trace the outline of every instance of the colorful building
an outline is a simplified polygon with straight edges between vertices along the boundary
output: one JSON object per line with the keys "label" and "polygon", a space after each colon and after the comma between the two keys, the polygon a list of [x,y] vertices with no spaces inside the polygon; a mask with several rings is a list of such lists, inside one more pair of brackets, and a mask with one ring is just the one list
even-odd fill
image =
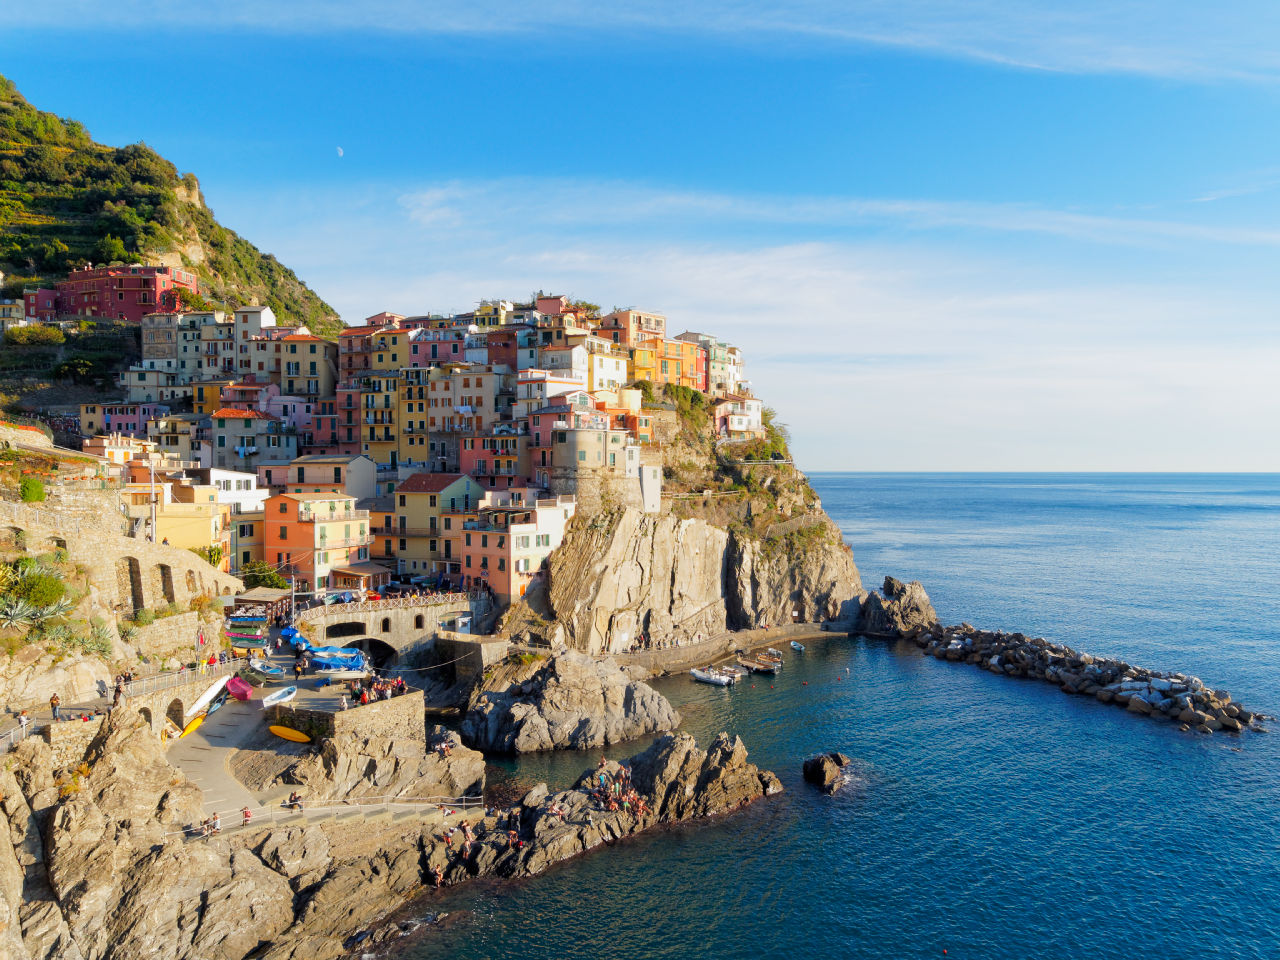
{"label": "colorful building", "polygon": [[66,279],[57,283],[54,290],[34,289],[24,292],[27,318],[49,321],[64,316],[102,317],[140,324],[145,315],[159,311],[175,311],[179,305],[176,294],[179,289],[198,292],[196,274],[167,266],[131,265],[94,267],[71,271]]}
{"label": "colorful building", "polygon": [[514,499],[504,504],[487,500],[479,506],[477,518],[461,523],[461,529],[449,533],[450,552],[459,558],[456,568],[462,587],[486,585],[499,604],[508,604],[522,597],[547,558],[563,541],[566,528],[577,507],[572,495],[526,502]]}
{"label": "colorful building", "polygon": [[399,484],[393,495],[393,530],[381,532],[381,554],[386,557],[388,548],[397,559],[399,572],[422,575],[440,571],[436,562],[453,558],[444,538],[458,522],[450,514],[473,512],[486,492],[470,476],[454,473],[415,473]]}
{"label": "colorful building", "polygon": [[81,404],[79,417],[81,434],[88,437],[95,435],[115,432],[140,437],[146,437],[148,420],[167,415],[170,411],[170,406],[159,403],[144,402],[140,403],[93,403]]}
{"label": "colorful building", "polygon": [[632,308],[611,313],[601,318],[597,327],[597,335],[623,347],[633,347],[646,340],[666,338],[666,317],[660,314],[642,311]]}
{"label": "colorful building", "polygon": [[369,512],[356,508],[356,497],[334,493],[283,493],[268,498],[264,510],[264,559],[292,580],[297,593],[322,595],[332,591],[374,589],[389,580],[390,569],[369,561]]}

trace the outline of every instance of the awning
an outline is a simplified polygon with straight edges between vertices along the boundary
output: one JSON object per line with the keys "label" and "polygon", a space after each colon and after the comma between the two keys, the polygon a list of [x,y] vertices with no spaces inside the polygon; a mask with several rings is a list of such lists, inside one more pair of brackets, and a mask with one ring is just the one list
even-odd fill
{"label": "awning", "polygon": [[361,577],[387,575],[391,575],[391,569],[371,561],[367,561],[345,566],[331,568],[331,572],[340,575]]}

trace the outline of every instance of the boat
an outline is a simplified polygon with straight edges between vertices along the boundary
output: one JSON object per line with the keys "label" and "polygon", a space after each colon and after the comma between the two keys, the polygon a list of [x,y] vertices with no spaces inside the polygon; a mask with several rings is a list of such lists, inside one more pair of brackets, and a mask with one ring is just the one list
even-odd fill
{"label": "boat", "polygon": [[184,712],[184,719],[203,713],[208,706],[227,684],[230,678],[225,676],[218,679],[197,698]]}
{"label": "boat", "polygon": [[723,666],[718,668],[724,674],[738,678],[746,676],[750,672],[744,667],[736,664]]}
{"label": "boat", "polygon": [[311,737],[306,734],[292,728],[280,725],[270,725],[268,728],[270,732],[284,739],[298,743],[307,743],[311,741]]}
{"label": "boat", "polygon": [[755,659],[747,659],[743,658],[738,660],[741,665],[753,673],[768,674],[778,674],[780,666],[777,662]]}
{"label": "boat", "polygon": [[225,688],[210,704],[205,713],[206,718],[218,710],[226,703],[229,694]]}
{"label": "boat", "polygon": [[712,666],[705,669],[691,668],[690,673],[695,681],[720,686],[728,686],[734,683],[737,678],[717,670]]}
{"label": "boat", "polygon": [[298,688],[295,684],[281,689],[264,698],[262,702],[263,708],[284,704],[292,700],[297,696]]}
{"label": "boat", "polygon": [[339,681],[363,679],[368,676],[369,671],[364,669],[344,668],[328,668],[315,670],[316,675],[327,678],[334,681]]}
{"label": "boat", "polygon": [[207,714],[202,712],[193,719],[189,721],[178,736],[178,740],[195,731],[203,723],[206,718]]}
{"label": "boat", "polygon": [[756,659],[762,662],[772,664],[776,666],[778,670],[782,669],[784,664],[781,656],[773,653],[756,654]]}
{"label": "boat", "polygon": [[790,641],[790,645],[793,650],[797,652],[803,653],[805,650],[805,646],[797,641],[794,640]]}
{"label": "boat", "polygon": [[245,701],[251,697],[252,692],[252,688],[250,684],[239,676],[235,676],[228,681],[227,688],[227,692],[238,700]]}
{"label": "boat", "polygon": [[237,614],[233,614],[226,617],[229,622],[267,623],[267,617],[258,615]]}
{"label": "boat", "polygon": [[783,655],[782,652],[774,648],[771,647],[766,650],[767,654],[777,658],[781,659]]}
{"label": "boat", "polygon": [[227,631],[225,636],[230,639],[254,641],[260,643],[265,641],[264,635],[260,633],[246,633]]}
{"label": "boat", "polygon": [[284,669],[259,658],[254,657],[249,660],[248,668],[253,672],[269,680],[275,680],[284,679],[286,675]]}

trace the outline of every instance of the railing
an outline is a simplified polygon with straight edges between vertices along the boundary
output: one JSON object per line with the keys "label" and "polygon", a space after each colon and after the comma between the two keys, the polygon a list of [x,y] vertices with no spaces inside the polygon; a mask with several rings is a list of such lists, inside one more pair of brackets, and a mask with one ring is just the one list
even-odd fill
{"label": "railing", "polygon": [[321,538],[317,540],[317,545],[316,549],[321,550],[336,549],[354,546],[364,546],[369,545],[371,539],[368,535],[364,537],[336,538]]}
{"label": "railing", "polygon": [[310,523],[317,522],[331,522],[351,520],[369,520],[369,510],[349,510],[351,511],[334,512],[327,515],[320,513],[313,513],[299,514],[297,521]]}
{"label": "railing", "polygon": [[371,531],[374,535],[381,536],[439,536],[439,531],[429,528],[405,527],[401,528],[385,527],[376,528]]}
{"label": "railing", "polygon": [[297,619],[299,626],[308,620],[339,610],[343,613],[354,612],[375,612],[383,610],[433,606],[463,603],[468,603],[474,600],[487,600],[487,593],[480,591],[431,594],[426,596],[389,598],[375,601],[357,601],[352,603],[324,605],[313,607],[299,613]]}

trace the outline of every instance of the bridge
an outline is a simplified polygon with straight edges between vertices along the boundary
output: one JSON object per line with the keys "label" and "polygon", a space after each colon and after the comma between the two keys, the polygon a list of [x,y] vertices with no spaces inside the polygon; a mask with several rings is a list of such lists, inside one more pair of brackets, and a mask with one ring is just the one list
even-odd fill
{"label": "bridge", "polygon": [[401,664],[417,653],[433,648],[439,632],[456,629],[458,618],[470,617],[472,623],[490,612],[491,604],[487,596],[462,593],[446,593],[417,597],[396,598],[314,607],[298,614],[295,625],[313,645],[354,647],[365,651],[378,668]]}

